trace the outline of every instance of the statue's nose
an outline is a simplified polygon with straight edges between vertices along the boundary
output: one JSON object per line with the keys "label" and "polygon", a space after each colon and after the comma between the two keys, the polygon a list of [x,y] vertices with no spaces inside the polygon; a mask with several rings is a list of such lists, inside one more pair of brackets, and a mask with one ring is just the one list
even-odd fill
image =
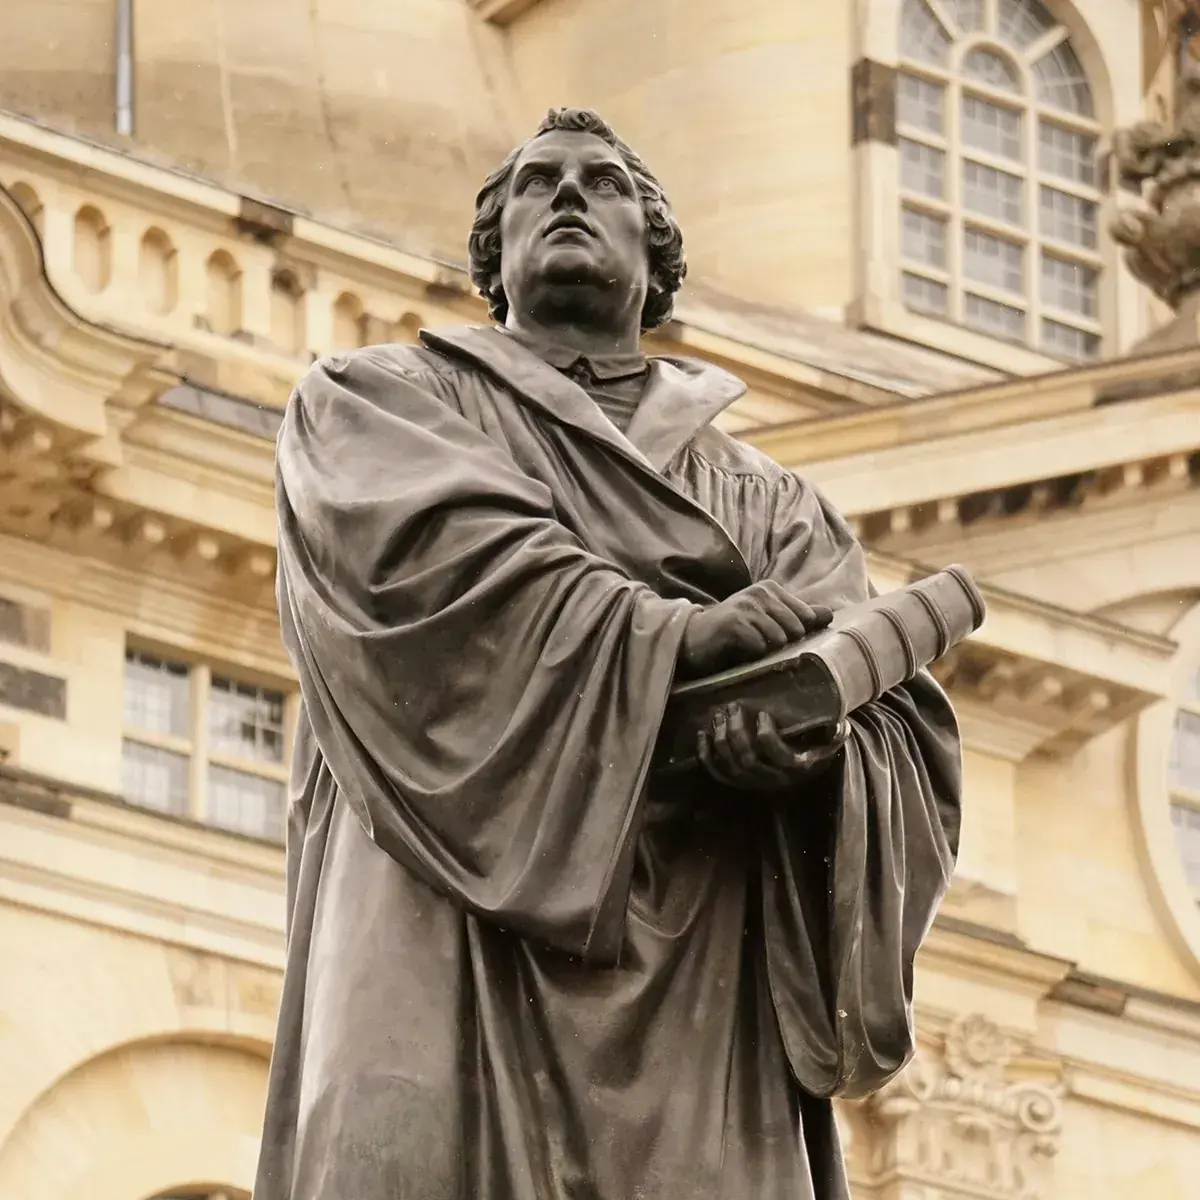
{"label": "statue's nose", "polygon": [[583,192],[576,178],[570,174],[565,174],[560,180],[554,194],[553,202],[554,208],[573,207],[583,207],[585,203]]}

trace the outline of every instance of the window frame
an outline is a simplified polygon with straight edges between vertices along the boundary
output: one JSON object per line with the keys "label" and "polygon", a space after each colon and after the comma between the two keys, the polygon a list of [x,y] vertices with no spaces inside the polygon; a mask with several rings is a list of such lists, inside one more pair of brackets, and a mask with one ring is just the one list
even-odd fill
{"label": "window frame", "polygon": [[[187,759],[187,794],[184,812],[178,815],[168,809],[140,804],[122,795],[132,808],[169,817],[179,816],[213,830],[275,842],[270,835],[252,833],[214,821],[210,815],[208,767],[219,766],[282,785],[286,795],[301,695],[293,682],[267,676],[260,672],[209,660],[174,647],[150,643],[128,636],[122,661],[121,767],[125,761],[124,745],[129,742],[178,755]],[[211,750],[209,743],[209,718],[213,676],[233,683],[278,692],[283,698],[282,756],[279,763]],[[127,664],[132,653],[187,668],[188,710],[188,737],[127,726],[124,709],[127,683]]]}
{"label": "window frame", "polygon": [[[1138,311],[1142,298],[1135,281],[1123,279],[1116,246],[1105,234],[1114,203],[1103,162],[1098,163],[1094,187],[1041,169],[1040,120],[1094,137],[1101,148],[1112,123],[1107,74],[1096,65],[1090,40],[1080,37],[1064,6],[1043,0],[1056,22],[1053,34],[1035,45],[1052,47],[1068,41],[1088,78],[1094,110],[1090,119],[1062,110],[1039,99],[1029,66],[1008,47],[984,33],[954,34],[951,63],[942,69],[901,57],[900,7],[860,4],[868,21],[861,44],[868,57],[892,75],[896,117],[893,138],[861,136],[855,146],[858,193],[859,239],[854,299],[846,310],[849,321],[1003,371],[1033,375],[1086,362],[1057,347],[1042,348],[1042,321],[1046,318],[1099,337],[1098,358],[1116,352],[1123,336],[1118,325]],[[960,298],[968,291],[1011,306],[1014,297],[965,280],[961,270],[962,232],[966,224],[1021,243],[1027,293],[1039,303],[1025,301],[1027,342],[1018,342],[959,323],[950,317],[915,311],[904,302],[903,281],[909,261],[902,248],[902,224],[907,192],[901,181],[901,139],[906,139],[950,149],[946,164],[948,192],[943,203],[911,195],[913,209],[951,216],[944,235],[948,254],[956,256],[941,276],[914,263],[915,273],[957,289]],[[1028,220],[1022,230],[963,211],[959,175],[965,157],[1022,177]],[[962,98],[965,93],[1025,113],[1020,164],[962,146]],[[1097,246],[1094,250],[1039,236],[1040,182],[1097,204]],[[1099,270],[1094,318],[1040,301],[1042,251]],[[901,121],[900,88],[903,73],[945,85],[942,138],[924,133]],[[1022,73],[1026,88],[1021,96],[963,77],[956,68],[960,58],[975,48],[993,49]],[[946,4],[933,0],[930,11],[948,13]],[[984,0],[987,21],[995,1]]]}
{"label": "window frame", "polygon": [[1194,605],[1166,631],[1177,646],[1163,700],[1145,709],[1137,720],[1133,743],[1136,749],[1134,772],[1135,833],[1150,897],[1166,930],[1174,939],[1188,968],[1200,980],[1200,906],[1195,888],[1189,883],[1172,814],[1173,796],[1190,794],[1187,789],[1177,789],[1171,779],[1169,765],[1177,713],[1182,705],[1190,707],[1196,702],[1188,698],[1194,673],[1200,668],[1200,604]]}
{"label": "window frame", "polygon": [[[1168,803],[1170,810],[1178,806],[1200,815],[1200,789],[1191,787],[1173,782],[1169,769],[1167,775]],[[1175,723],[1180,713],[1187,713],[1200,719],[1200,695],[1192,696],[1185,691],[1184,696],[1175,700],[1173,722],[1171,736],[1171,750],[1174,749],[1175,739],[1179,736]],[[1189,885],[1192,889],[1196,903],[1200,906],[1200,879],[1194,883],[1189,879]],[[1196,687],[1195,680],[1200,680],[1200,665],[1198,665],[1189,683],[1200,692],[1200,687]],[[1185,855],[1180,847],[1181,864]],[[1174,828],[1173,812],[1171,816]]]}

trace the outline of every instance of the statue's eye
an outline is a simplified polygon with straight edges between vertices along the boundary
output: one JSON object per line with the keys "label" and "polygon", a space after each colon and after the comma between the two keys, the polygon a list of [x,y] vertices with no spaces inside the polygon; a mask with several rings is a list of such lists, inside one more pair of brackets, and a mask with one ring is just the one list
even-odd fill
{"label": "statue's eye", "polygon": [[599,177],[596,181],[595,186],[598,191],[607,192],[614,192],[620,190],[617,181],[611,176],[605,175]]}
{"label": "statue's eye", "polygon": [[549,188],[549,181],[545,175],[535,174],[527,177],[524,184],[523,190],[526,192],[542,192]]}

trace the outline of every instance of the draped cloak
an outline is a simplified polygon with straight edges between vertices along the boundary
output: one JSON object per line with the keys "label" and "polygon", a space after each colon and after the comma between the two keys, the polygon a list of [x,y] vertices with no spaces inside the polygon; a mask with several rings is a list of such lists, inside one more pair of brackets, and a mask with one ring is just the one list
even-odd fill
{"label": "draped cloak", "polygon": [[280,621],[303,691],[287,826],[287,961],[255,1200],[843,1200],[848,1193],[830,1097],[864,1095],[893,1077],[912,1051],[913,958],[948,883],[958,842],[961,769],[957,728],[946,698],[927,673],[855,713],[845,750],[820,774],[781,794],[732,792],[701,774],[652,777],[648,767],[688,614],[764,578],[834,609],[868,596],[864,556],[845,522],[810,485],[709,424],[744,388],[732,375],[692,359],[652,358],[644,400],[623,436],[576,384],[494,328],[426,331],[420,345],[373,347],[317,361],[291,397],[277,444]]}

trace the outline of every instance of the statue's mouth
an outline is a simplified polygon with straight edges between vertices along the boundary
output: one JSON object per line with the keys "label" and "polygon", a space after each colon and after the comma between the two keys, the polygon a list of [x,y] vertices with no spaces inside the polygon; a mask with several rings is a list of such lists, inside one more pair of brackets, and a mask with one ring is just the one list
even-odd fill
{"label": "statue's mouth", "polygon": [[580,233],[589,236],[595,236],[591,226],[581,217],[571,214],[563,214],[553,219],[546,228],[544,236],[548,238],[558,233],[569,231]]}

